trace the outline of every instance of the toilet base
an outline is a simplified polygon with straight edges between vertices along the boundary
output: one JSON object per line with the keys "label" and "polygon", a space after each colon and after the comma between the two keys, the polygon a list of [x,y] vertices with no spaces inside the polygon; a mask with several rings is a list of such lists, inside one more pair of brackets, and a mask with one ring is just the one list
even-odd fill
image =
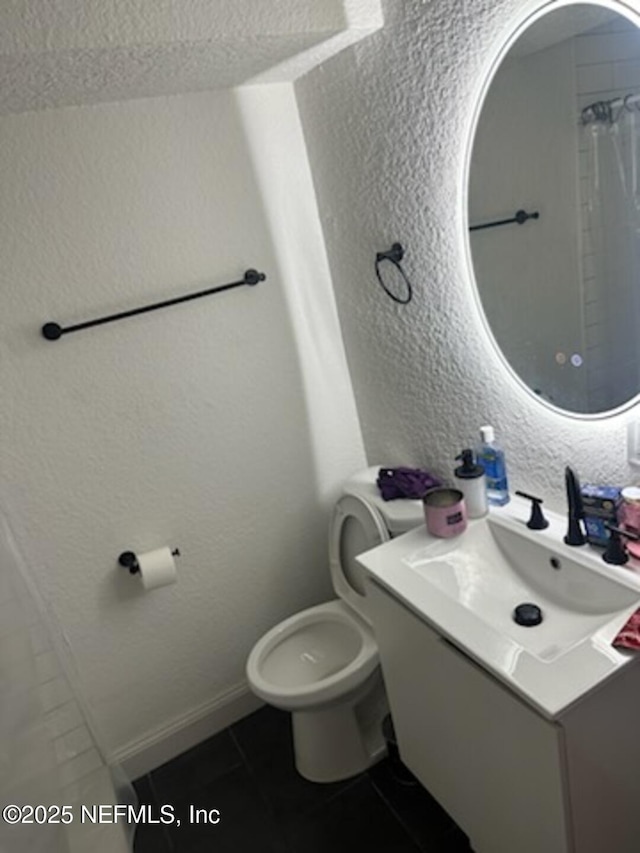
{"label": "toilet base", "polygon": [[365,696],[359,701],[344,702],[316,710],[293,711],[292,716],[293,742],[296,768],[303,777],[312,782],[325,783],[343,780],[359,774],[386,755],[386,747],[382,731],[382,721],[388,710],[382,679],[378,670],[369,680],[364,690],[360,691]]}

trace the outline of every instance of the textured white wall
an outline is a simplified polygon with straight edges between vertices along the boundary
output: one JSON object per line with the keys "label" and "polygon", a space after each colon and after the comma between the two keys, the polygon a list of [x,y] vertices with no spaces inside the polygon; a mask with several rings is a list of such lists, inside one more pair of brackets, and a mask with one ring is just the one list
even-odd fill
{"label": "textured white wall", "polygon": [[[120,750],[200,710],[243,681],[245,659],[254,641],[281,618],[331,595],[326,552],[328,509],[342,479],[365,463],[292,88],[283,84],[238,98],[231,91],[7,116],[0,122],[0,242],[4,245],[0,361],[3,490],[0,503],[43,595],[66,633],[83,688],[111,750]],[[44,320],[68,324],[237,279],[249,265],[267,272],[267,282],[47,342],[38,333]],[[142,551],[165,544],[181,546],[178,584],[147,593],[115,563],[123,548]],[[251,133],[267,155],[269,196],[252,148]],[[279,242],[293,233],[284,263]],[[332,389],[334,406],[318,406]]]}
{"label": "textured white wall", "polygon": [[[469,4],[448,0],[430,3],[410,0],[384,3],[385,29],[296,83],[296,89],[311,160],[346,347],[369,457],[393,463],[426,464],[447,475],[458,450],[476,438],[479,425],[492,421],[507,450],[512,484],[538,494],[558,509],[564,506],[563,465],[572,463],[585,481],[626,482],[632,477],[626,463],[625,423],[635,412],[596,421],[580,421],[549,410],[528,395],[506,370],[487,338],[476,304],[464,251],[463,174],[470,124],[481,84],[504,38],[539,4],[517,0],[483,0]],[[397,239],[407,247],[405,266],[415,285],[414,301],[408,306],[395,305],[381,292],[373,273],[374,254]]]}

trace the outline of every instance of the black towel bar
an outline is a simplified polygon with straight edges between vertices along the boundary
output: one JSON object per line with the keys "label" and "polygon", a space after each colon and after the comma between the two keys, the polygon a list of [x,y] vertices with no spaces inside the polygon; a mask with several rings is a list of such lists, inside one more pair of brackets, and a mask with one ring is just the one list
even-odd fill
{"label": "black towel bar", "polygon": [[250,269],[245,272],[242,280],[204,290],[156,303],[88,321],[65,327],[61,327],[58,323],[48,322],[43,325],[41,331],[44,338],[50,341],[58,340],[62,335],[129,317],[220,292],[244,285],[254,285],[266,279],[266,274]]}
{"label": "black towel bar", "polygon": [[513,223],[523,224],[530,219],[538,219],[540,215],[537,211],[528,214],[525,210],[520,209],[515,213],[514,217],[510,218],[469,227],[469,231],[474,231],[501,226]]}

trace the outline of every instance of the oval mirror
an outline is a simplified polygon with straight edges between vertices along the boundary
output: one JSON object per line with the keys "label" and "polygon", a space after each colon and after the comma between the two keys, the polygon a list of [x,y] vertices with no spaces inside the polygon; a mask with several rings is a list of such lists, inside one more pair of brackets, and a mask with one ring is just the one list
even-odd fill
{"label": "oval mirror", "polygon": [[594,4],[551,5],[549,10],[525,29],[508,50],[490,83],[476,124],[468,171],[468,221],[470,254],[481,304],[495,342],[517,376],[540,399],[567,412],[588,415],[619,409],[639,395],[640,383],[640,31],[626,16]]}

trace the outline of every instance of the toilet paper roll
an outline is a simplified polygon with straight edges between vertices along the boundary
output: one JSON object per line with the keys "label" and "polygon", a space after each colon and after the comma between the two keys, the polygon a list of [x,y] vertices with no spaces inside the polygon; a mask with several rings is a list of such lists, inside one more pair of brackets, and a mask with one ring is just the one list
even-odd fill
{"label": "toilet paper roll", "polygon": [[175,560],[170,547],[163,547],[155,550],[137,555],[137,559],[141,580],[145,589],[150,590],[177,582],[177,574]]}

